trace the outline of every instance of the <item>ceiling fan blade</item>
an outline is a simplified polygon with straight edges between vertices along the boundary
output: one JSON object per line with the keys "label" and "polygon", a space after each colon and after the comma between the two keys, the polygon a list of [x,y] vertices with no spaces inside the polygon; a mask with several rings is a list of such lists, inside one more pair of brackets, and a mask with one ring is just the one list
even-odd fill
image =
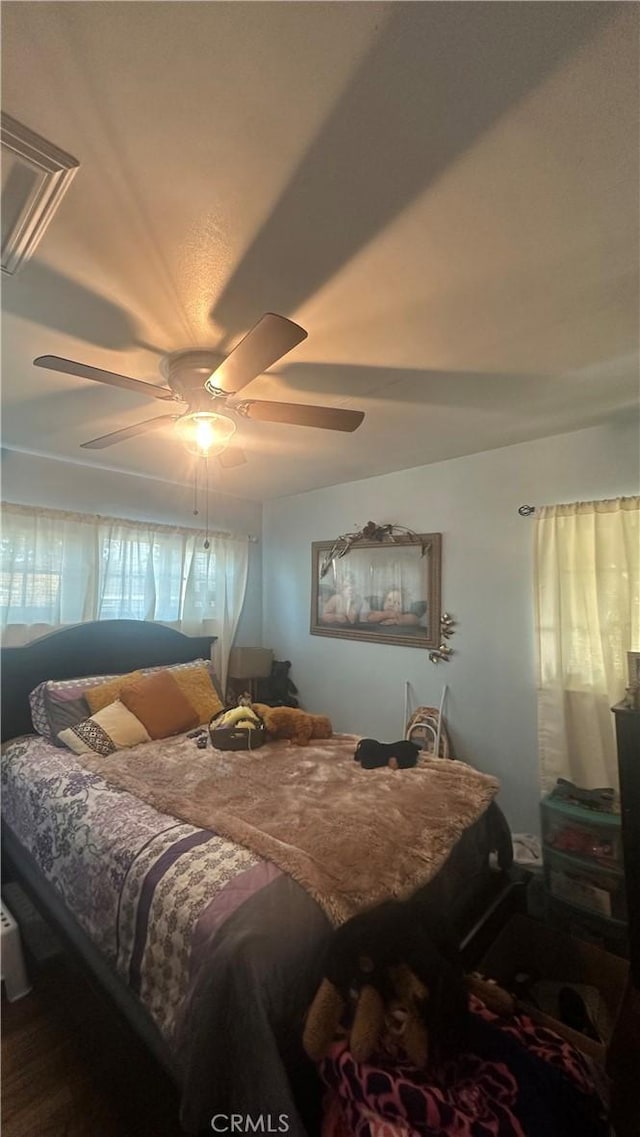
{"label": "ceiling fan blade", "polygon": [[364,418],[364,412],[346,409],[301,404],[255,400],[248,400],[232,408],[251,419],[271,422],[313,427],[324,429],[352,432],[361,424]]}
{"label": "ceiling fan blade", "polygon": [[94,449],[101,449],[116,444],[143,433],[154,430],[174,422],[180,415],[162,415],[107,434],[81,444],[83,448]]}
{"label": "ceiling fan blade", "polygon": [[33,361],[35,366],[49,369],[67,374],[70,374],[129,390],[163,400],[174,400],[174,394],[166,387],[157,387],[152,384],[116,373],[55,356],[46,355],[37,358]]}
{"label": "ceiling fan blade", "polygon": [[246,463],[247,459],[243,450],[237,446],[229,446],[218,455],[218,461],[221,467],[226,468],[232,468]]}
{"label": "ceiling fan blade", "polygon": [[308,333],[301,327],[285,317],[272,313],[266,313],[245,336],[207,381],[205,385],[230,393],[235,393],[264,371],[307,337]]}

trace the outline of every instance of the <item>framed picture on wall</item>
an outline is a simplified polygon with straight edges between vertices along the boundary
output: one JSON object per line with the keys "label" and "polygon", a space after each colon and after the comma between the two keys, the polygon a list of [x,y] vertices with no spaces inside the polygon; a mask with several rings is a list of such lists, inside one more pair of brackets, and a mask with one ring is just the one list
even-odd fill
{"label": "framed picture on wall", "polygon": [[433,648],[439,646],[441,613],[441,533],[435,533],[384,541],[357,541],[345,555],[329,559],[334,542],[320,541],[312,543],[311,634],[339,638],[422,648]]}

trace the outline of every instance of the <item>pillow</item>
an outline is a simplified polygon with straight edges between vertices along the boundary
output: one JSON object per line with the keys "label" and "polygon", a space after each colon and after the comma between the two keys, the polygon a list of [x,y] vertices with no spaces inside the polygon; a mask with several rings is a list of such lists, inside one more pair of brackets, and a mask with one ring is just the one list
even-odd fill
{"label": "pillow", "polygon": [[[129,677],[111,674],[71,678],[67,680],[48,680],[41,683],[30,693],[29,698],[33,728],[36,733],[60,746],[57,736],[64,729],[81,721],[100,708],[96,706],[91,706],[82,698],[87,689],[102,686],[111,681],[120,681]],[[164,665],[139,670],[144,675],[164,670],[169,670],[173,673],[205,667],[222,707],[224,703],[224,697],[211,660],[199,659],[168,667]],[[106,706],[117,697],[113,694],[100,705]]]}
{"label": "pillow", "polygon": [[[55,728],[55,723],[50,722],[50,708],[82,698],[83,691],[116,677],[112,675],[96,675],[65,680],[45,680],[30,692],[29,698],[33,728],[37,733],[48,739],[53,739],[62,727]],[[80,721],[90,713],[88,705],[84,704],[82,712],[75,721]],[[65,721],[64,726],[73,725]]]}
{"label": "pillow", "polygon": [[44,700],[46,685],[46,681],[41,683],[29,693],[29,700],[32,724],[35,732],[40,735],[46,738],[51,738],[51,733],[49,723],[47,718]]}
{"label": "pillow", "polygon": [[204,665],[195,668],[169,669],[170,673],[198,716],[198,725],[208,723],[213,716],[223,709],[223,704],[213,686],[208,669]]}
{"label": "pillow", "polygon": [[200,668],[204,667],[207,671],[212,685],[220,700],[221,706],[224,706],[224,698],[218,678],[215,671],[215,666],[211,660],[206,660],[202,658],[184,663],[172,665],[161,665],[142,669],[142,673],[145,675],[164,670],[169,670],[172,674],[196,668]]}
{"label": "pillow", "polygon": [[174,675],[167,670],[161,670],[124,685],[120,693],[121,701],[142,723],[153,740],[181,733],[198,725],[198,714],[180,688]]}
{"label": "pillow", "polygon": [[77,755],[92,754],[108,755],[122,748],[134,746],[149,740],[149,734],[141,722],[119,701],[115,701],[92,716],[62,731],[59,736],[60,741]]}
{"label": "pillow", "polygon": [[75,725],[90,716],[91,710],[84,696],[80,695],[75,698],[64,697],[55,691],[45,690],[44,697],[46,715],[53,744],[57,746],[63,745],[59,740],[57,736],[66,729]]}
{"label": "pillow", "polygon": [[123,686],[127,683],[142,677],[140,669],[132,672],[110,678],[109,680],[97,686],[92,687],[85,691],[84,695],[91,711],[94,714],[115,701],[118,697]]}

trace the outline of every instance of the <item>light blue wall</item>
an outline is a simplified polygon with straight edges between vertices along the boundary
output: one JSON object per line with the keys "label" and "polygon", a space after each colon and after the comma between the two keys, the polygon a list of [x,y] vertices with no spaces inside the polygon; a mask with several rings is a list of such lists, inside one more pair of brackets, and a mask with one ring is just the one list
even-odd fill
{"label": "light blue wall", "polygon": [[[264,505],[263,592],[264,645],[273,647],[277,658],[293,660],[292,674],[307,709],[330,714],[335,728],[391,741],[403,736],[404,681],[410,681],[416,704],[438,705],[444,683],[449,684],[447,719],[456,754],[502,779],[501,803],[515,832],[538,829],[538,803],[532,579],[532,520],[517,515],[520,503],[547,504],[639,493],[638,421],[631,416],[625,422],[597,427],[273,501]],[[388,645],[335,640],[309,634],[312,541],[329,539],[360,528],[369,520],[443,533],[443,608],[458,620],[451,662],[432,665],[425,651]]]}
{"label": "light blue wall", "polygon": [[[88,467],[6,449],[2,453],[2,499],[16,503],[140,520],[150,520],[187,527],[195,524],[192,512],[194,491],[188,486],[92,467]],[[212,493],[210,497],[210,527],[256,536],[259,540],[250,544],[247,595],[236,636],[236,643],[248,646],[260,643],[262,614],[261,605],[262,583],[262,547],[261,543],[262,507],[259,503],[238,499],[227,495]]]}

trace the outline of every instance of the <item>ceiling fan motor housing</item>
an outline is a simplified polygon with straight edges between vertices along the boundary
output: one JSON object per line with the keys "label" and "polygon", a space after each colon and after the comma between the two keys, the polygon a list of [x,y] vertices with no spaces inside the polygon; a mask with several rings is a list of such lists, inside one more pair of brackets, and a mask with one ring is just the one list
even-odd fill
{"label": "ceiling fan motor housing", "polygon": [[211,409],[211,401],[217,397],[226,399],[227,393],[220,391],[220,395],[216,396],[216,388],[205,389],[205,382],[219,366],[225,356],[210,350],[192,350],[167,355],[160,363],[160,370],[173,392],[188,403],[191,409]]}

